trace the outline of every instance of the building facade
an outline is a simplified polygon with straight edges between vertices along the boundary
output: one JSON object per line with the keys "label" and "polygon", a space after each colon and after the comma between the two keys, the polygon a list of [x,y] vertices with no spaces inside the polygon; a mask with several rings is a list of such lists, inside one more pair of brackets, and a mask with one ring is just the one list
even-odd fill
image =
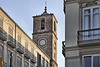
{"label": "building facade", "polygon": [[100,65],[100,0],[64,0],[64,5],[65,21],[65,41],[63,43],[63,54],[65,57],[65,67],[99,67]]}
{"label": "building facade", "polygon": [[58,67],[57,60],[57,23],[58,23],[54,15],[55,14],[51,14],[47,13],[47,7],[45,7],[45,10],[41,15],[33,16],[34,21],[33,24],[34,25],[33,28],[33,41],[47,54],[50,58],[50,67]]}
{"label": "building facade", "polygon": [[4,10],[0,7],[0,67],[2,63],[2,67],[50,67],[50,57],[39,47],[37,45],[22,29],[15,23],[15,21],[10,18]]}

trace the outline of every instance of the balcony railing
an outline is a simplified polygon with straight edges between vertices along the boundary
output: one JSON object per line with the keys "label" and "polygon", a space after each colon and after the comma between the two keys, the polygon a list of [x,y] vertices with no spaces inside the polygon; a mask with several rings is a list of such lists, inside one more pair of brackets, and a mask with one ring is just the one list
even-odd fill
{"label": "balcony railing", "polygon": [[0,39],[4,41],[8,40],[7,39],[7,34],[0,26]]}
{"label": "balcony railing", "polygon": [[30,51],[29,53],[28,49],[25,48],[24,56],[29,59],[30,59]]}
{"label": "balcony railing", "polygon": [[36,58],[31,52],[30,54],[31,58],[31,62],[35,63],[36,62]]}
{"label": "balcony railing", "polygon": [[16,47],[18,52],[22,54],[24,54],[24,47],[18,42],[16,42]]}
{"label": "balcony railing", "polygon": [[62,41],[62,53],[65,57],[65,41]]}
{"label": "balcony railing", "polygon": [[8,36],[8,40],[7,44],[13,48],[17,47],[16,46],[15,41],[15,39],[9,35]]}
{"label": "balcony railing", "polygon": [[86,30],[78,31],[78,45],[80,46],[84,44],[85,45],[89,45],[87,44],[93,45],[95,43],[96,44],[100,43],[100,28],[95,28],[97,29],[92,29]]}

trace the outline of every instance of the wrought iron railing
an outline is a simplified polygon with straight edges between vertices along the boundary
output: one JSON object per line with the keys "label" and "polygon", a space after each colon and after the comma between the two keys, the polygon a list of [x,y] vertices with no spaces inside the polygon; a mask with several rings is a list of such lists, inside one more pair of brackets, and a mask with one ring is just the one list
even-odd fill
{"label": "wrought iron railing", "polygon": [[10,41],[14,44],[15,44],[15,40],[12,36],[8,35],[8,41]]}
{"label": "wrought iron railing", "polygon": [[95,28],[97,29],[91,29],[78,31],[78,44],[87,43],[92,42],[96,42],[100,41],[100,28]]}
{"label": "wrought iron railing", "polygon": [[28,49],[25,48],[25,54],[26,54],[30,55],[30,51],[29,53]]}
{"label": "wrought iron railing", "polygon": [[15,40],[16,41],[13,37],[12,37],[9,35],[8,36],[7,44],[13,48],[17,47],[16,46]]}
{"label": "wrought iron railing", "polygon": [[62,41],[62,53],[65,57],[65,41]]}
{"label": "wrought iron railing", "polygon": [[[23,46],[18,42],[16,40],[16,45],[17,51],[18,49],[21,53],[24,53],[24,46]],[[19,49],[20,49],[21,50],[19,50]]]}
{"label": "wrought iron railing", "polygon": [[30,54],[32,62],[36,63],[34,62],[36,62],[36,57],[33,55],[34,54],[30,52]]}

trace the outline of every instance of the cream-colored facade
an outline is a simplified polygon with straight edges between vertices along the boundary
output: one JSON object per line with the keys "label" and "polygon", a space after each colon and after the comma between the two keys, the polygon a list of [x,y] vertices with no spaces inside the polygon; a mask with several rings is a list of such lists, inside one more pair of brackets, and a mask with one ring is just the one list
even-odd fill
{"label": "cream-colored facade", "polygon": [[64,0],[64,5],[65,21],[65,41],[63,43],[63,54],[65,58],[65,67],[99,67],[100,64],[99,63],[100,59],[97,57],[100,57],[100,37],[99,39],[100,35],[99,33],[100,31],[100,10],[99,12],[100,8],[100,0]]}
{"label": "cream-colored facade", "polygon": [[[37,45],[22,29],[13,21],[14,20],[10,18],[4,10],[0,7],[0,56],[2,59],[2,67],[40,67],[36,65],[39,64],[41,64],[42,67],[49,67],[50,63],[50,59],[48,55],[40,48]],[[41,62],[38,61],[41,60]]]}

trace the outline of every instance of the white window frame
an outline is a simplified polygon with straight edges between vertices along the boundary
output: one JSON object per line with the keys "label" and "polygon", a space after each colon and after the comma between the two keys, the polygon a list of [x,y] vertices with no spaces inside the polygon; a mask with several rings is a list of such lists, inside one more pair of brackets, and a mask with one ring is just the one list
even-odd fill
{"label": "white window frame", "polygon": [[92,56],[91,57],[91,67],[93,67],[93,57],[96,56],[100,56],[100,54],[93,54],[89,55],[83,55],[82,58],[82,67],[84,67],[84,57]]}
{"label": "white window frame", "polygon": [[[84,31],[84,26],[83,25],[85,25],[84,22],[84,16],[88,14],[84,14],[84,12],[85,10],[90,9],[90,22],[91,24],[89,29],[91,29],[93,25],[93,10],[94,8],[98,8],[99,6],[99,19],[100,17],[100,5],[96,5],[98,6],[94,6],[83,8],[82,10],[82,28]],[[100,18],[99,21],[100,23]],[[99,25],[100,27],[100,24]]]}

